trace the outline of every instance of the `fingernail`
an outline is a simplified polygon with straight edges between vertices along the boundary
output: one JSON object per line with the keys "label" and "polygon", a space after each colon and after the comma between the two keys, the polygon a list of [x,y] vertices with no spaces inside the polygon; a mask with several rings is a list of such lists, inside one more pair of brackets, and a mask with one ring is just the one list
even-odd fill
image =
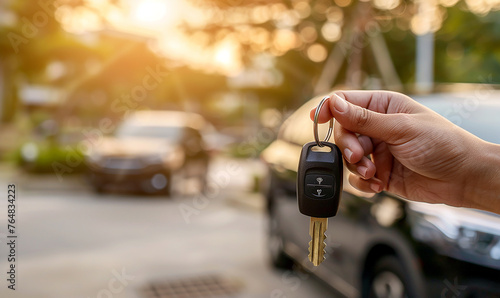
{"label": "fingernail", "polygon": [[357,169],[358,173],[362,175],[364,177],[366,177],[367,169],[368,168],[364,166],[361,166],[357,167]]}
{"label": "fingernail", "polygon": [[346,111],[348,107],[346,100],[335,94],[335,98],[334,107],[338,112],[342,113]]}
{"label": "fingernail", "polygon": [[344,154],[348,162],[349,161],[350,163],[351,157],[353,153],[350,149],[346,148],[344,151]]}
{"label": "fingernail", "polygon": [[377,193],[381,191],[381,186],[379,184],[375,183],[371,183],[370,186],[370,187],[373,191]]}

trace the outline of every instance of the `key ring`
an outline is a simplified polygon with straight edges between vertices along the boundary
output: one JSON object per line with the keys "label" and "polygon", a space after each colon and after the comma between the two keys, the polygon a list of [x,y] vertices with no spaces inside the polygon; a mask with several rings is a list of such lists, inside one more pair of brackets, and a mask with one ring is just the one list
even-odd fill
{"label": "key ring", "polygon": [[320,142],[318,136],[318,117],[322,107],[324,103],[328,98],[329,100],[329,96],[325,96],[321,101],[318,106],[315,113],[314,118],[314,128],[313,126],[314,132],[314,136],[316,144],[320,147],[324,147],[323,142],[328,142],[331,136],[333,129],[333,119],[334,118],[330,119],[328,132],[324,140],[325,141]]}

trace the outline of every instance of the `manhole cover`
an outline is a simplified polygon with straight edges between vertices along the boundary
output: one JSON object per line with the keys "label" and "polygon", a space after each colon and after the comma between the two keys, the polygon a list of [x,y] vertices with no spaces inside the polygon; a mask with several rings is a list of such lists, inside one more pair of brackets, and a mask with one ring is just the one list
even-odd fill
{"label": "manhole cover", "polygon": [[227,297],[234,297],[240,292],[243,287],[243,282],[217,275],[207,275],[195,277],[149,283],[139,290],[140,297],[145,298],[199,298],[212,297],[216,298]]}

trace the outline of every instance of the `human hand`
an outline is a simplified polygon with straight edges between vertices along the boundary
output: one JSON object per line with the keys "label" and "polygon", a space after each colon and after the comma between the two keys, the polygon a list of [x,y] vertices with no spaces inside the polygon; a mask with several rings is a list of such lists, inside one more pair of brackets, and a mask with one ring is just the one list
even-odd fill
{"label": "human hand", "polygon": [[[433,203],[444,203],[449,205],[481,208],[478,202],[473,202],[475,188],[486,185],[481,177],[491,172],[478,167],[477,163],[488,162],[479,155],[483,152],[491,152],[490,143],[485,142],[450,122],[443,117],[403,94],[384,91],[337,91],[331,95],[319,113],[319,122],[323,123],[334,117],[336,121],[334,132],[335,142],[343,153],[347,168],[352,172],[349,177],[350,184],[363,192],[378,192],[385,190],[412,200]],[[312,120],[316,109],[312,109],[311,114]]]}

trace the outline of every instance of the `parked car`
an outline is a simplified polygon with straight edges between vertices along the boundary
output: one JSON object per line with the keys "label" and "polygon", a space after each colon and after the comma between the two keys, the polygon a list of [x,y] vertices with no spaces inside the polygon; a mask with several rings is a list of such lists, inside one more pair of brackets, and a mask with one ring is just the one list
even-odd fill
{"label": "parked car", "polygon": [[202,132],[208,125],[202,116],[197,114],[172,111],[137,111],[126,118],[118,127],[113,136],[104,138],[91,152],[86,159],[89,169],[89,180],[98,193],[110,188],[122,190],[142,191],[148,193],[159,193],[170,194],[175,184],[177,190],[183,191],[194,187],[201,191],[205,186],[209,160],[209,155],[205,147]]}
{"label": "parked car", "polygon": [[[296,183],[298,160],[302,145],[313,140],[313,124],[309,117],[309,111],[320,102],[320,98],[315,98],[303,105],[283,123],[278,138],[263,151],[262,158],[268,166],[269,172],[268,186],[264,187],[269,218],[268,247],[271,262],[275,267],[290,268],[296,264],[315,274],[335,289],[337,293],[347,297],[500,297],[500,215],[472,209],[451,207],[446,205],[412,202],[387,192],[372,195],[355,190],[344,179],[344,188],[338,214],[328,221],[326,259],[319,267],[313,267],[308,260],[309,218],[299,213],[296,198]],[[495,91],[484,92],[435,94],[416,98],[423,104],[431,108],[467,130],[488,141],[500,144],[500,93]],[[327,124],[319,126],[324,136]]]}

